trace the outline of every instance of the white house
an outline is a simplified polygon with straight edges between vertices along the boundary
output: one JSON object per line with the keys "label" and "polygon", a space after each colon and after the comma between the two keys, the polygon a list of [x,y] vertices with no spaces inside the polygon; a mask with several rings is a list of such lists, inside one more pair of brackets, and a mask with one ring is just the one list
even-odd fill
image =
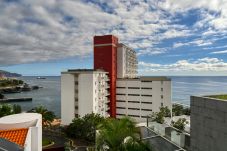
{"label": "white house", "polygon": [[0,118],[0,150],[10,150],[15,151],[19,150],[30,151],[41,151],[42,149],[42,116],[41,114],[33,113],[20,113],[22,114],[17,114],[6,116]]}

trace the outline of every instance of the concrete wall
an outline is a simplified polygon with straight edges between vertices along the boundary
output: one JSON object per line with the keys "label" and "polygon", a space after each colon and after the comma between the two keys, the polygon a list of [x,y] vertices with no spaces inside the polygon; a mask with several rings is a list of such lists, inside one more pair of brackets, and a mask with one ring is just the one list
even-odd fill
{"label": "concrete wall", "polygon": [[227,150],[227,101],[210,98],[192,96],[191,99],[191,151],[223,151]]}
{"label": "concrete wall", "polygon": [[93,81],[93,74],[80,74],[78,80],[79,81],[78,88],[78,96],[79,94],[78,101],[79,99],[78,106],[78,113],[80,117],[86,116],[85,115],[93,112],[93,102],[94,96]]}
{"label": "concrete wall", "polygon": [[70,74],[62,74],[61,79],[61,121],[62,119],[61,123],[64,125],[67,125],[71,123],[75,116],[75,82],[74,75]]}

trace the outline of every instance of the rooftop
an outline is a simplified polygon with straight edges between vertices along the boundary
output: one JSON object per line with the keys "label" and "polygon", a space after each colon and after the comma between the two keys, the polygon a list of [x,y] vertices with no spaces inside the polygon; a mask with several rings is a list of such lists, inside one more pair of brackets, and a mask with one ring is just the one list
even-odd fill
{"label": "rooftop", "polygon": [[62,74],[67,73],[91,73],[98,72],[96,73],[103,72],[108,73],[101,69],[69,69],[68,71],[64,72],[62,72]]}
{"label": "rooftop", "polygon": [[206,96],[206,97],[218,99],[225,100],[227,101],[227,94],[222,94],[224,95],[214,95]]}
{"label": "rooftop", "polygon": [[5,130],[0,130],[0,138],[3,138],[20,146],[24,146],[25,141],[27,136],[28,128],[23,128],[19,129]]}
{"label": "rooftop", "polygon": [[160,76],[155,77],[157,76],[141,76],[137,78],[124,78],[120,79],[120,78],[117,80],[121,80],[136,81],[140,80],[143,81],[171,81],[171,79],[167,77],[162,76],[158,77]]}

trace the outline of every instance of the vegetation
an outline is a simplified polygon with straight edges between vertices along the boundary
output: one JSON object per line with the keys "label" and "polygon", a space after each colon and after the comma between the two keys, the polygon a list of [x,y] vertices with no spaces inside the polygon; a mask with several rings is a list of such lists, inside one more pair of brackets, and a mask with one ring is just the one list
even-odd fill
{"label": "vegetation", "polygon": [[179,118],[176,122],[172,121],[172,126],[180,130],[180,131],[184,131],[186,123],[187,124],[188,124],[187,120],[184,118]]}
{"label": "vegetation", "polygon": [[4,95],[0,93],[0,99],[4,99]]}
{"label": "vegetation", "polygon": [[94,143],[95,143],[95,139],[97,126],[103,122],[104,122],[105,119],[99,115],[97,114],[91,113],[93,114],[88,114],[81,118],[75,118],[72,122],[68,127],[66,127],[65,131],[67,136],[71,138],[83,139],[89,142]]}
{"label": "vegetation", "polygon": [[42,146],[46,146],[51,144],[53,142],[49,139],[44,137],[42,140]]}
{"label": "vegetation", "polygon": [[142,142],[139,138],[139,134],[138,130],[135,126],[134,122],[128,118],[123,118],[119,120],[117,119],[108,119],[100,125],[98,129],[97,140],[96,144],[97,146],[97,150],[102,151],[106,150],[111,151],[132,151],[130,150],[137,151],[141,151],[141,150],[145,151],[149,151],[151,150],[148,145]]}
{"label": "vegetation", "polygon": [[0,87],[4,87],[15,86],[22,85],[24,82],[22,80],[12,79],[3,79],[1,80],[0,81]]}
{"label": "vegetation", "polygon": [[227,94],[223,94],[225,95],[218,95],[208,96],[208,97],[220,99],[227,100]]}
{"label": "vegetation", "polygon": [[42,124],[45,128],[45,126],[50,126],[53,121],[56,116],[55,116],[54,112],[50,111],[48,111],[45,107],[41,106],[37,106],[39,107],[36,107],[29,111],[28,112],[34,113],[38,113],[42,115]]}
{"label": "vegetation", "polygon": [[164,117],[171,117],[171,113],[167,106],[165,107],[160,107],[160,112],[154,112],[151,116],[152,120],[158,123],[163,124],[164,122]]}
{"label": "vegetation", "polygon": [[166,106],[167,107],[160,107],[160,111],[163,115],[165,117],[171,117],[171,113],[170,109]]}
{"label": "vegetation", "polygon": [[0,117],[1,117],[14,114],[21,113],[21,107],[19,105],[15,105],[11,106],[13,105],[4,104],[2,105],[0,105]]}
{"label": "vegetation", "polygon": [[173,104],[172,108],[173,116],[188,115],[190,115],[190,108],[185,108],[181,105],[177,104]]}

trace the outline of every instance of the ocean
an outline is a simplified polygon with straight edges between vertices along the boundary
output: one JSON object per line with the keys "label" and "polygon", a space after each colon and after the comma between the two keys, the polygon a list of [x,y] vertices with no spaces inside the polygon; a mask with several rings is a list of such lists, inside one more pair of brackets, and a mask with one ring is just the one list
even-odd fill
{"label": "ocean", "polygon": [[[217,76],[213,77],[209,76],[178,76],[176,77],[170,77],[172,80],[172,101],[187,105],[190,105],[190,96],[193,95],[201,95],[226,94],[227,92],[227,75],[226,77],[222,76]],[[21,77],[20,79],[24,80],[26,82],[31,85],[38,85],[44,87],[40,89],[27,92],[4,95],[7,97],[13,98],[14,97],[32,97],[34,101],[30,102],[26,102],[16,103],[20,105],[21,105],[23,110],[29,110],[39,105],[43,105],[44,106],[48,109],[54,112],[59,118],[60,116],[60,98],[61,100],[60,91],[60,77],[56,76],[57,77],[46,77],[46,79],[35,79],[38,77]]]}

